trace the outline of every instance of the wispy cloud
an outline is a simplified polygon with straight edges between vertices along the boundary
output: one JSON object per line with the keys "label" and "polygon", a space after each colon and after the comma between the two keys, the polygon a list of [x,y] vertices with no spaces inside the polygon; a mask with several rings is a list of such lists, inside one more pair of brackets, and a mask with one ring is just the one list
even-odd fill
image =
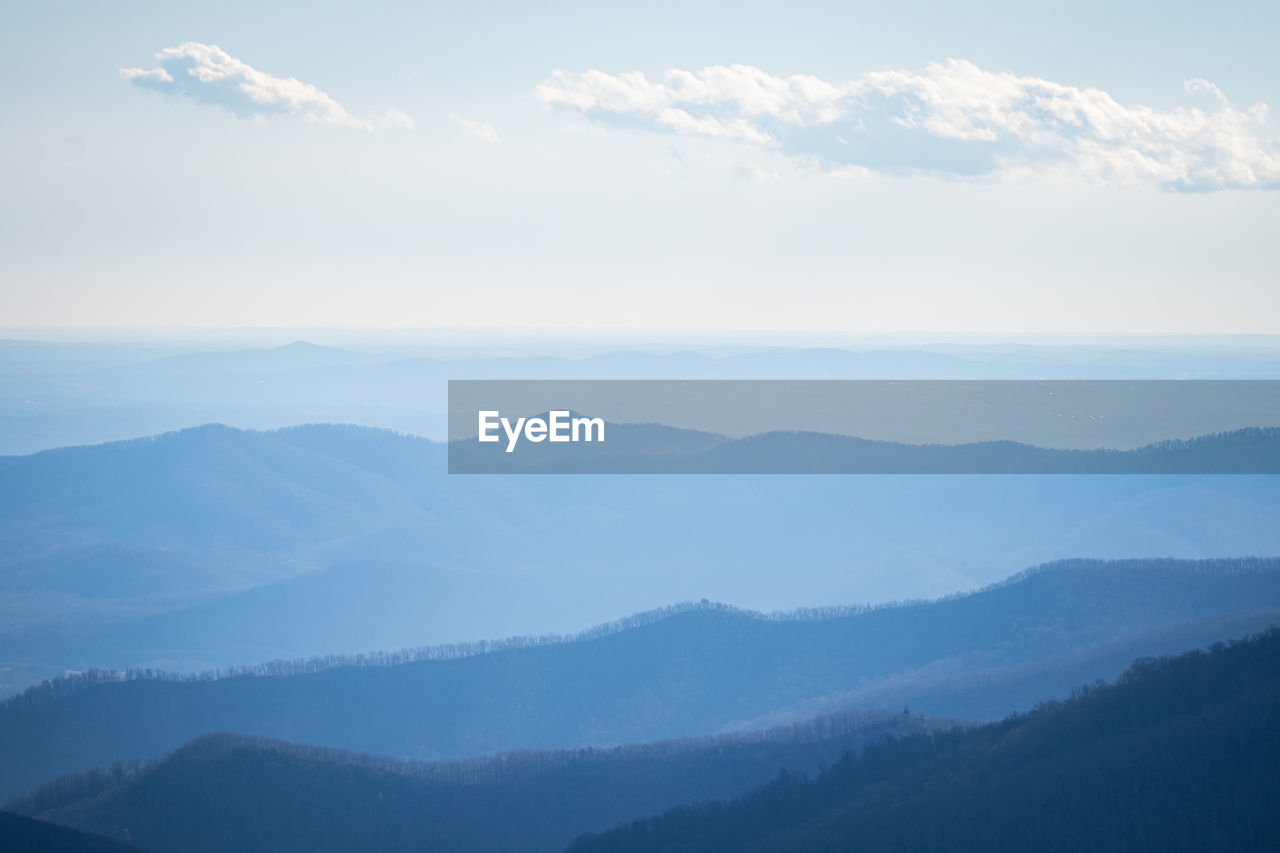
{"label": "wispy cloud", "polygon": [[155,55],[160,67],[151,69],[123,68],[120,74],[135,85],[162,92],[189,97],[199,102],[222,106],[241,116],[291,116],[315,123],[350,127],[369,131],[396,127],[411,128],[413,124],[411,117],[393,108],[376,115],[358,116],[352,114],[319,88],[291,77],[281,78],[262,72],[231,56],[215,45],[188,42],[178,46],[161,50]]}
{"label": "wispy cloud", "polygon": [[1181,106],[1168,110],[1122,105],[1103,90],[1069,86],[1037,78],[986,71],[964,60],[930,64],[922,72],[878,71],[839,84],[803,74],[777,78],[749,65],[713,66],[694,71],[671,70],[655,81],[638,72],[613,75],[592,69],[578,75],[558,71],[535,89],[542,103],[572,111],[604,124],[731,140],[771,149],[843,174],[863,170],[884,174],[934,173],[957,176],[1048,176],[1093,182],[1146,183],[1169,189],[1203,191],[1233,188],[1280,188],[1280,141],[1269,135],[1266,104],[1238,109],[1211,83],[1196,79],[1184,84],[1187,93],[1209,101],[1203,106]]}
{"label": "wispy cloud", "polygon": [[455,121],[470,134],[486,142],[498,144],[501,140],[494,126],[489,123],[466,119],[456,114],[450,114],[449,118]]}

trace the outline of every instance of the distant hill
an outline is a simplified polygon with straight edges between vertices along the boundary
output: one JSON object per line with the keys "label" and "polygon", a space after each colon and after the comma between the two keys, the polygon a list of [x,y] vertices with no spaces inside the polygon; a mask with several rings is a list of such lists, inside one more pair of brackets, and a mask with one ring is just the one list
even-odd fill
{"label": "distant hill", "polygon": [[[1205,560],[1077,561],[1051,565],[972,594],[925,603],[772,617],[710,604],[659,611],[566,640],[515,642],[440,650],[415,659],[389,657],[380,667],[339,660],[263,668],[259,674],[196,680],[85,678],[66,680],[30,690],[0,705],[0,796],[13,796],[55,776],[119,759],[151,759],[204,732],[229,731],[406,758],[438,759],[530,748],[573,748],[694,736],[726,729],[825,697],[846,694],[840,708],[882,707],[886,693],[932,715],[954,716],[957,707],[992,719],[1021,708],[1032,687],[1038,698],[1064,694],[1078,683],[1114,674],[1113,644],[1127,655],[1156,654],[1183,640],[1212,641],[1268,622],[1280,604],[1280,559]],[[981,697],[981,678],[1022,687]]]}
{"label": "distant hill", "polygon": [[269,375],[280,372],[291,372],[312,369],[374,364],[380,360],[376,356],[348,349],[317,345],[299,340],[285,345],[267,348],[230,349],[191,352],[166,356],[129,365],[128,370],[137,380],[163,381],[168,378],[176,379],[240,374]]}
{"label": "distant hill", "polygon": [[1078,691],[1068,702],[1049,704],[1029,714],[976,729],[904,738],[868,748],[861,756],[847,757],[812,781],[789,774],[744,797],[723,803],[689,805],[575,842],[570,853],[688,853],[744,851],[868,851],[941,850],[964,851],[1271,851],[1280,846],[1280,726],[1280,631],[1272,631],[1253,640],[1171,658],[1139,661],[1116,684]]}
{"label": "distant hill", "polygon": [[98,772],[59,779],[8,805],[10,809],[115,837],[128,836],[156,853],[211,851],[261,851],[268,853],[369,850],[386,851],[446,850],[452,853],[557,853],[576,836],[679,804],[738,795],[770,780],[782,769],[810,773],[885,737],[949,728],[951,723],[891,713],[829,716],[787,728],[741,735],[572,752],[528,752],[437,764],[405,763],[345,752],[225,734],[202,736],[141,771]]}
{"label": "distant hill", "polygon": [[564,633],[675,601],[708,598],[765,610],[936,596],[982,586],[1029,565],[1064,556],[1280,554],[1280,477],[989,477],[460,477],[447,475],[443,445],[383,430],[324,424],[261,433],[210,425],[145,439],[0,459],[0,696],[68,670],[139,666],[190,671],[289,657],[403,647],[518,634]]}
{"label": "distant hill", "polygon": [[445,383],[448,379],[1015,379],[1276,378],[1275,344],[1238,339],[1197,339],[1106,346],[949,345],[911,348],[902,340],[861,340],[851,349],[719,344],[662,353],[565,343],[527,346],[517,353],[508,341],[451,345],[439,342],[416,345],[370,343],[342,348],[299,345],[271,348],[185,343],[85,343],[0,340],[0,453],[27,453],[59,446],[94,443],[151,434],[217,421],[247,428],[270,429],[301,423],[343,421],[443,438]]}
{"label": "distant hill", "polygon": [[0,811],[0,848],[7,853],[131,853],[141,853],[141,848],[45,821],[19,815],[6,811]]}

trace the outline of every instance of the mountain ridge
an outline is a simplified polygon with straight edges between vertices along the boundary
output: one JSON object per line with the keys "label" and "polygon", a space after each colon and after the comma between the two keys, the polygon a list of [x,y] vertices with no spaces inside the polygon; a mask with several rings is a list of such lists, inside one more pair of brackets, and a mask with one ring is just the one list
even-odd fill
{"label": "mountain ridge", "polygon": [[63,695],[79,686],[141,678],[182,682],[196,682],[251,675],[303,674],[342,668],[368,666],[393,666],[415,662],[453,660],[507,650],[560,645],[606,637],[690,613],[724,613],[747,619],[768,622],[818,621],[962,600],[1009,587],[1045,574],[1088,570],[1102,566],[1167,561],[1182,573],[1210,575],[1252,575],[1280,571],[1280,557],[1247,556],[1188,560],[1162,557],[1121,560],[1067,558],[1041,563],[974,590],[954,593],[932,599],[909,599],[888,602],[810,607],[766,612],[706,599],[674,603],[594,625],[581,631],[564,634],[519,635],[464,642],[274,660],[184,674],[146,668],[131,668],[126,670],[96,669],[33,685],[13,696],[0,698],[0,708],[12,702],[23,702],[26,695],[49,691]]}
{"label": "mountain ridge", "polygon": [[[807,618],[769,619],[705,605],[576,641],[512,644],[480,654],[375,667],[349,666],[209,680],[87,680],[30,691],[0,705],[0,750],[10,758],[0,770],[0,796],[11,796],[60,773],[119,758],[150,759],[203,732],[223,730],[408,758],[439,759],[521,749],[574,748],[699,735],[902,672],[935,666],[948,673],[1006,669],[1189,620],[1208,620],[1198,636],[1209,637],[1262,608],[1280,609],[1280,560],[1259,559],[1185,564],[1174,561],[1084,561],[1038,572],[983,592],[934,602]],[[914,701],[927,684],[921,683],[907,700],[932,716],[952,716],[951,705],[967,694],[933,691],[933,704]],[[1087,667],[1063,668],[1038,681],[1051,695],[1073,687]],[[1018,707],[987,707],[996,719]]]}

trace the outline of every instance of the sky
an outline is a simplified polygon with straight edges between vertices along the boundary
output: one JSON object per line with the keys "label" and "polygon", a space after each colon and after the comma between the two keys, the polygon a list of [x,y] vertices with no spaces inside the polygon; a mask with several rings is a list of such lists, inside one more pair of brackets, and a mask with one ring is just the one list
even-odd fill
{"label": "sky", "polygon": [[75,3],[9,1],[0,14],[0,326],[482,328],[836,332],[1280,333],[1280,51],[1280,3],[498,3]]}

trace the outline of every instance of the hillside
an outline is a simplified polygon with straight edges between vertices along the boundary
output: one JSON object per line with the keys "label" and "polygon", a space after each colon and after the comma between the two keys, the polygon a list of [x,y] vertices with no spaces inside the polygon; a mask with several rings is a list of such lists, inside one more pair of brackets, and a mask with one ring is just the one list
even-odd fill
{"label": "hillside", "polygon": [[55,781],[34,794],[8,804],[11,809],[119,838],[125,833],[152,851],[254,851],[443,850],[465,853],[502,850],[512,853],[557,853],[576,836],[678,804],[737,795],[770,780],[783,768],[809,773],[881,739],[951,726],[901,714],[827,716],[785,729],[741,735],[576,752],[529,752],[438,764],[417,764],[233,735],[207,735],[183,746],[155,764],[135,773],[81,775]]}
{"label": "hillside", "polygon": [[[1238,628],[1267,624],[1280,604],[1280,560],[1069,562],[1030,571],[977,593],[927,603],[773,617],[707,604],[658,612],[564,641],[525,641],[444,651],[384,666],[330,664],[283,666],[251,675],[213,679],[73,680],[33,689],[0,705],[0,796],[14,796],[60,774],[119,759],[152,759],[205,732],[227,731],[408,758],[443,759],[518,749],[597,746],[704,735],[819,698],[898,681],[901,697],[929,715],[954,716],[952,708],[973,709],[973,690],[948,692],[945,685],[967,676],[1040,671],[1032,682],[1038,699],[1063,694],[1076,684],[1112,674],[1104,646],[1124,641],[1124,654],[1155,654],[1188,637],[1202,642],[1230,638]],[[983,707],[990,719],[1018,709],[1026,690],[1008,694]],[[870,690],[874,708],[885,698]]]}
{"label": "hillside", "polygon": [[45,821],[19,815],[6,811],[0,811],[0,848],[9,853],[131,853],[140,853],[140,848],[103,837],[79,831]]}
{"label": "hillside", "polygon": [[950,716],[973,720],[1000,720],[1012,711],[1031,708],[1046,697],[1066,695],[1068,687],[1113,679],[1123,673],[1136,658],[1175,654],[1193,648],[1206,648],[1225,639],[1256,635],[1280,623],[1280,610],[1271,609],[1168,624],[1026,662],[1002,666],[961,666],[949,660],[869,680],[855,688],[809,699],[734,726],[746,730],[802,720],[820,714],[852,709],[897,708],[945,709]]}
{"label": "hillside", "polygon": [[1250,640],[1171,658],[1138,661],[1116,684],[1080,690],[1066,703],[1051,703],[1031,713],[972,730],[904,738],[871,747],[858,757],[848,756],[812,781],[790,774],[738,800],[681,807],[574,843],[572,853],[783,851],[881,851],[922,850],[991,851],[1274,850],[1280,842],[1280,813],[1274,808],[1280,778],[1280,630]]}

